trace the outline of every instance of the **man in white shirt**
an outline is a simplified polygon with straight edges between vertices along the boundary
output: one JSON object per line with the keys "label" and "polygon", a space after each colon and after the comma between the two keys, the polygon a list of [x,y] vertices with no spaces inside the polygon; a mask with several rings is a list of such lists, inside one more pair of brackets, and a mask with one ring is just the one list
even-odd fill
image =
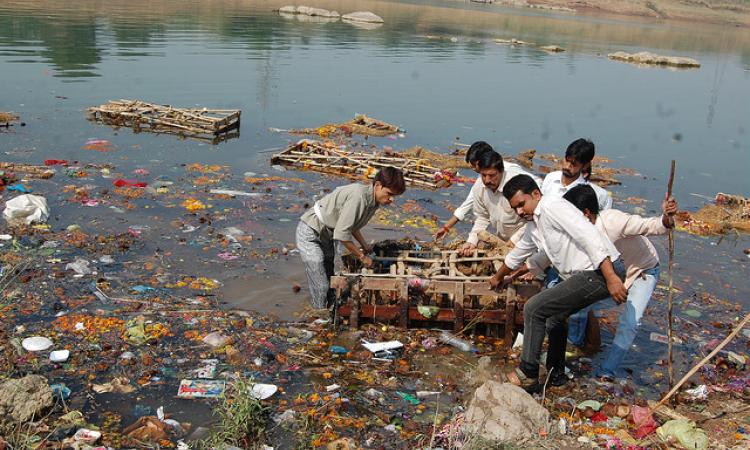
{"label": "man in white shirt", "polygon": [[556,196],[561,197],[567,192],[574,187],[583,184],[590,185],[596,193],[599,205],[599,209],[603,211],[612,207],[612,198],[609,192],[595,184],[589,182],[586,174],[590,174],[592,161],[595,155],[595,146],[591,141],[584,139],[577,139],[567,147],[563,164],[562,170],[552,172],[546,175],[541,186],[542,193],[546,196]]}
{"label": "man in white shirt", "polygon": [[[621,363],[636,337],[640,321],[656,286],[659,276],[659,259],[655,248],[645,236],[667,234],[669,228],[674,227],[673,215],[677,212],[677,204],[673,197],[665,198],[662,204],[663,216],[645,218],[613,209],[600,212],[596,193],[589,186],[581,185],[572,189],[563,197],[580,210],[598,229],[606,234],[621,254],[627,273],[625,285],[628,290],[627,301],[622,311],[614,339],[596,375],[613,380],[617,377]],[[574,344],[581,345],[585,337],[586,323],[589,309],[602,306],[604,301],[573,314],[569,319],[569,338]]]}
{"label": "man in white shirt", "polygon": [[478,234],[486,229],[491,225],[495,228],[497,236],[506,241],[516,242],[521,236],[525,221],[514,212],[507,200],[502,194],[503,187],[512,178],[521,174],[531,177],[537,184],[540,180],[523,169],[519,165],[511,163],[505,163],[500,155],[495,150],[482,153],[477,162],[482,182],[474,185],[470,194],[473,198],[473,212],[475,217],[474,224],[465,244],[460,248],[460,252],[465,255],[471,254],[478,244]]}
{"label": "man in white shirt", "polygon": [[[525,261],[536,252],[543,251],[564,280],[551,288],[542,291],[528,300],[524,307],[524,337],[520,368],[516,372],[528,392],[539,392],[543,384],[539,383],[539,361],[547,327],[557,328],[573,313],[609,296],[621,303],[627,299],[627,291],[623,284],[625,271],[618,251],[605,235],[594,227],[577,208],[562,198],[543,196],[536,182],[529,175],[518,175],[507,182],[503,189],[503,195],[518,215],[528,222],[523,235],[506,257],[503,265],[489,281],[493,290],[510,281],[509,274],[522,266]],[[551,384],[562,385],[567,381],[564,374],[565,336],[550,341],[547,361]]]}
{"label": "man in white shirt", "polygon": [[[455,209],[452,218],[436,232],[434,236],[435,240],[443,238],[459,221],[465,220],[467,214],[471,212],[473,208],[473,187],[464,201],[459,207]],[[482,154],[488,151],[493,151],[493,148],[486,141],[477,141],[471,145],[466,154],[466,162],[470,164],[473,170],[479,174],[479,169],[477,165],[477,161]],[[476,179],[474,185],[482,184],[481,176]]]}

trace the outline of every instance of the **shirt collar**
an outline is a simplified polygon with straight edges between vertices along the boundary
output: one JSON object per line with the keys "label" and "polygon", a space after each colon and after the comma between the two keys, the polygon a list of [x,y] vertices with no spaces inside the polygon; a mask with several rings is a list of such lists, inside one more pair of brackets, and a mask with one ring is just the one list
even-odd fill
{"label": "shirt collar", "polygon": [[367,207],[378,206],[377,202],[375,201],[374,192],[374,185],[372,184],[368,184],[366,190],[366,196],[365,194],[366,201],[366,205]]}

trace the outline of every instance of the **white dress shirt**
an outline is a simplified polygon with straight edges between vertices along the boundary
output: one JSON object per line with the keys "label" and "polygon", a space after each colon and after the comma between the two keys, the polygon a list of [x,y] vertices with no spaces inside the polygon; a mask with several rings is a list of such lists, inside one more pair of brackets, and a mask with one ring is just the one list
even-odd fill
{"label": "white dress shirt", "polygon": [[586,180],[582,174],[573,182],[566,186],[562,185],[562,171],[554,171],[546,175],[541,186],[542,193],[546,196],[552,196],[561,197],[574,187],[583,184],[590,185],[594,190],[597,196],[600,211],[612,208],[612,198],[609,192],[595,184]]}
{"label": "white dress shirt", "polygon": [[457,208],[455,210],[453,214],[458,220],[463,221],[465,220],[467,214],[473,211],[474,197],[473,198],[474,187],[478,184],[482,184],[481,177],[478,177],[475,182],[466,198],[462,204]]}
{"label": "white dress shirt", "polygon": [[494,192],[485,186],[480,180],[472,187],[473,209],[475,219],[473,227],[466,242],[476,245],[478,241],[478,233],[485,230],[491,225],[495,227],[497,236],[506,241],[516,242],[522,236],[521,228],[525,225],[526,221],[516,214],[502,194],[503,187],[509,180],[517,175],[522,174],[531,176],[537,184],[541,185],[541,179],[527,172],[517,164],[504,162],[504,169],[499,188]]}
{"label": "white dress shirt", "polygon": [[[576,207],[562,198],[551,196],[543,196],[533,213],[533,221],[527,224],[523,236],[505,258],[505,265],[514,271],[537,251],[543,252],[564,280],[578,271],[596,270],[607,257],[613,262],[620,257],[620,253],[605,234],[594,226]],[[528,268],[533,269],[530,263]]]}

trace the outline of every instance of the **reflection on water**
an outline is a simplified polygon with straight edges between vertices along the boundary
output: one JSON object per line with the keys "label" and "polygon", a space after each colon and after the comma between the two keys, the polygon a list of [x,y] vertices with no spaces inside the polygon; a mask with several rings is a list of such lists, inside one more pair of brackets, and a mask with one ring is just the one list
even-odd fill
{"label": "reflection on water", "polygon": [[[698,25],[648,24],[605,18],[588,18],[439,0],[414,2],[321,0],[314,5],[343,13],[368,9],[385,18],[385,25],[366,30],[338,20],[330,22],[302,16],[283,17],[272,11],[284,5],[281,0],[181,0],[116,2],[31,0],[3,2],[0,6],[0,69],[4,86],[0,109],[18,111],[30,126],[0,137],[7,157],[38,163],[48,157],[75,160],[115,159],[122,165],[146,164],[153,159],[175,163],[206,161],[233,165],[238,172],[267,170],[267,155],[259,151],[285,145],[288,137],[267,132],[269,127],[297,128],[347,120],[360,111],[407,128],[406,139],[375,142],[400,148],[417,145],[444,150],[453,141],[487,140],[504,153],[531,147],[558,154],[573,139],[586,135],[596,141],[599,152],[641,173],[614,190],[619,201],[631,196],[657,199],[662,195],[669,159],[679,162],[675,189],[684,207],[696,207],[703,201],[690,193],[712,196],[716,191],[747,193],[750,149],[750,30]],[[145,136],[86,123],[82,110],[115,98],[136,98],[159,103],[243,110],[242,136],[214,147],[164,136]],[[641,68],[607,60],[606,54],[613,51],[645,51],[694,57],[703,63],[699,70],[674,72],[658,68]],[[81,143],[94,136],[109,139],[122,151],[115,155],[92,155],[81,150]],[[554,55],[531,46],[496,44],[494,38],[515,38],[541,45],[557,44],[568,50]],[[735,253],[725,242],[720,252]],[[732,262],[746,272],[745,261]]]}

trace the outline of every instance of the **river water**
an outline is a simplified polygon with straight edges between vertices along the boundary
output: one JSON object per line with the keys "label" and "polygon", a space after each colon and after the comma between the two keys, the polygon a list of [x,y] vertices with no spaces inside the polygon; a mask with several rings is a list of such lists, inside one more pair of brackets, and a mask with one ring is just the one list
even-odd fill
{"label": "river water", "polygon": [[[26,125],[0,135],[4,160],[39,164],[50,158],[96,163],[113,162],[126,173],[137,167],[150,168],[153,176],[193,162],[229,165],[234,174],[270,172],[268,149],[283,147],[293,138],[268,128],[297,128],[347,120],[359,112],[405,127],[406,136],[395,140],[375,139],[369,142],[401,149],[416,145],[444,152],[454,142],[488,141],[502,153],[513,154],[526,147],[559,154],[577,137],[590,137],[615,166],[635,169],[639,176],[622,178],[623,185],[613,188],[617,207],[632,211],[633,206],[621,200],[634,196],[649,199],[646,210],[655,213],[665,189],[670,159],[677,159],[675,193],[683,209],[695,210],[718,191],[748,195],[750,159],[750,29],[555,13],[460,2],[321,1],[313,5],[345,12],[371,10],[386,19],[383,25],[370,30],[339,21],[324,23],[282,17],[272,11],[285,4],[273,1],[183,0],[110,2],[88,1],[6,1],[0,2],[0,110],[19,113]],[[119,98],[136,98],[158,103],[242,110],[241,136],[218,145],[111,129],[85,120],[85,108]],[[677,233],[676,276],[685,296],[706,291],[750,308],[749,261],[742,251],[750,246],[747,237],[704,238]],[[226,300],[232,304],[285,314],[300,307],[302,297],[274,288],[281,281],[304,282],[298,261],[293,258],[273,276],[261,271],[223,273]],[[607,60],[606,53],[621,50],[690,56],[703,64],[696,70],[644,68]],[[247,212],[248,220],[266,224],[280,242],[293,242],[293,226],[301,211],[280,207],[274,211]],[[86,221],[158,224],[169,212],[151,210],[113,219],[108,210],[89,212]],[[451,188],[446,198],[434,193],[410,191],[405,198],[445,200],[457,206],[469,188]],[[528,46],[508,46],[493,42],[498,38],[559,45],[567,51],[553,54]],[[109,140],[118,150],[104,154],[81,149],[90,138]],[[307,173],[301,176],[316,188],[344,183]],[[62,207],[57,212],[64,224],[83,217]],[[444,207],[434,211],[446,220],[451,211]],[[407,230],[409,234],[426,237],[426,231]],[[655,239],[663,255],[666,240]]]}

